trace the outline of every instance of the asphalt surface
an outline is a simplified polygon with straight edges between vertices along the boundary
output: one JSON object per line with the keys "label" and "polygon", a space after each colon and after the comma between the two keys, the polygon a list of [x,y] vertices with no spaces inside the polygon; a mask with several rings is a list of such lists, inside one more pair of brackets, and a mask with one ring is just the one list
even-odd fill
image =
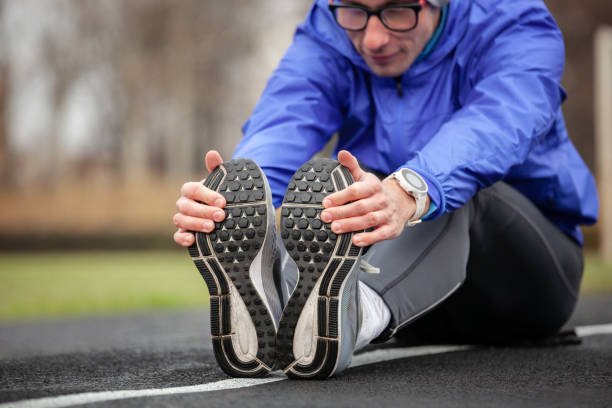
{"label": "asphalt surface", "polygon": [[[389,406],[442,407],[452,406],[541,407],[612,407],[612,335],[596,335],[584,338],[582,344],[551,347],[524,347],[478,348],[441,354],[413,357],[350,368],[344,375],[325,381],[280,381],[252,387],[209,392],[125,399],[87,404],[87,407],[175,407],[278,406],[307,407],[318,406],[351,407],[375,405],[381,407]],[[0,403],[34,398],[99,391],[178,387],[208,383],[227,379],[214,360],[209,339],[207,310],[195,310],[190,312],[145,314],[117,317],[102,317],[6,324],[0,325]],[[568,327],[612,323],[612,295],[583,298]]]}

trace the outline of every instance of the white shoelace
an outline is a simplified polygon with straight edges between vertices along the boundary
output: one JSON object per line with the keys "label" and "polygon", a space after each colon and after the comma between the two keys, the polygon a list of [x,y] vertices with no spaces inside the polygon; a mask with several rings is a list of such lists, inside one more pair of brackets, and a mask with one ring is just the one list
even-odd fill
{"label": "white shoelace", "polygon": [[360,269],[364,272],[371,274],[380,274],[380,268],[375,267],[367,262],[366,260],[360,259]]}

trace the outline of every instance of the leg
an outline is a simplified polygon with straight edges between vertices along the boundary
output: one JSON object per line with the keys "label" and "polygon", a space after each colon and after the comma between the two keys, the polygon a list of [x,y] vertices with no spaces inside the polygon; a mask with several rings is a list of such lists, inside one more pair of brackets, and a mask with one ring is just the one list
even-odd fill
{"label": "leg", "polygon": [[[396,240],[402,240],[403,253],[408,261],[402,265],[397,256],[389,257],[395,243],[381,243],[374,246],[366,256],[369,262],[385,270],[393,271],[381,280],[376,276],[365,276],[361,278],[382,296],[390,307],[393,317],[388,336],[404,326],[403,335],[429,342],[469,342],[490,343],[548,336],[555,333],[569,318],[576,303],[582,272],[582,251],[580,246],[549,222],[532,203],[516,190],[504,183],[498,183],[487,189],[483,190],[461,209],[440,219],[408,231]],[[440,280],[450,282],[442,286],[447,288],[457,281],[457,269],[463,267],[467,273],[464,284],[444,301],[440,296]],[[431,234],[445,218],[452,218],[443,228],[447,233]],[[434,310],[408,326],[417,317],[438,305]]]}
{"label": "leg", "polygon": [[466,237],[469,225],[469,208],[465,207],[455,212],[445,215],[433,221],[419,224],[413,228],[408,228],[396,239],[380,242],[372,246],[363,257],[365,261],[381,270],[380,275],[362,274],[360,280],[379,294],[385,301],[391,312],[391,321],[388,330],[382,335],[383,339],[391,337],[398,331],[432,309],[457,290],[465,279],[469,250],[469,241]]}

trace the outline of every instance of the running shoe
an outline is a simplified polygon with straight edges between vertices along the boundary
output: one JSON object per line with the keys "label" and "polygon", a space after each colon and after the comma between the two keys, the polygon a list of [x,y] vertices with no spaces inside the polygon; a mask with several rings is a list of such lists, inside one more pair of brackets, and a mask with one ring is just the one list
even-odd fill
{"label": "running shoe", "polygon": [[281,369],[291,378],[323,379],[339,373],[350,364],[360,325],[359,293],[358,288],[360,248],[351,243],[354,232],[336,235],[331,230],[331,224],[321,221],[322,201],[326,195],[345,188],[355,181],[348,169],[332,159],[313,159],[305,164],[293,175],[284,199],[281,212],[281,234],[286,249],[297,265],[299,276],[295,287],[281,316],[277,337],[277,361]]}
{"label": "running shoe", "polygon": [[208,287],[210,298],[211,333],[214,352],[218,364],[229,375],[235,377],[264,377],[274,368],[276,359],[275,351],[276,333],[282,308],[282,295],[277,284],[281,281],[281,253],[278,243],[274,209],[267,179],[256,163],[248,159],[235,159],[218,166],[204,182],[205,186],[223,195],[226,199],[225,218],[222,222],[215,223],[215,228],[211,233],[195,232],[196,241],[189,249],[189,253]]}

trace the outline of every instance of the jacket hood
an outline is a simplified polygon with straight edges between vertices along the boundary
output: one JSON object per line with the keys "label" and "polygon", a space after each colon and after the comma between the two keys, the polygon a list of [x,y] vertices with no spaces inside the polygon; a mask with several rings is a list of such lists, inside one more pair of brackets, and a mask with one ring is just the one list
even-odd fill
{"label": "jacket hood", "polygon": [[[299,27],[312,37],[323,43],[351,61],[354,65],[373,74],[361,56],[355,49],[345,31],[337,25],[332,14],[328,9],[329,0],[315,0],[313,5],[306,19]],[[411,77],[419,76],[435,66],[450,53],[451,53],[467,29],[466,21],[472,2],[468,0],[450,2],[446,26],[435,49],[428,57],[413,64],[404,75],[408,74]]]}

